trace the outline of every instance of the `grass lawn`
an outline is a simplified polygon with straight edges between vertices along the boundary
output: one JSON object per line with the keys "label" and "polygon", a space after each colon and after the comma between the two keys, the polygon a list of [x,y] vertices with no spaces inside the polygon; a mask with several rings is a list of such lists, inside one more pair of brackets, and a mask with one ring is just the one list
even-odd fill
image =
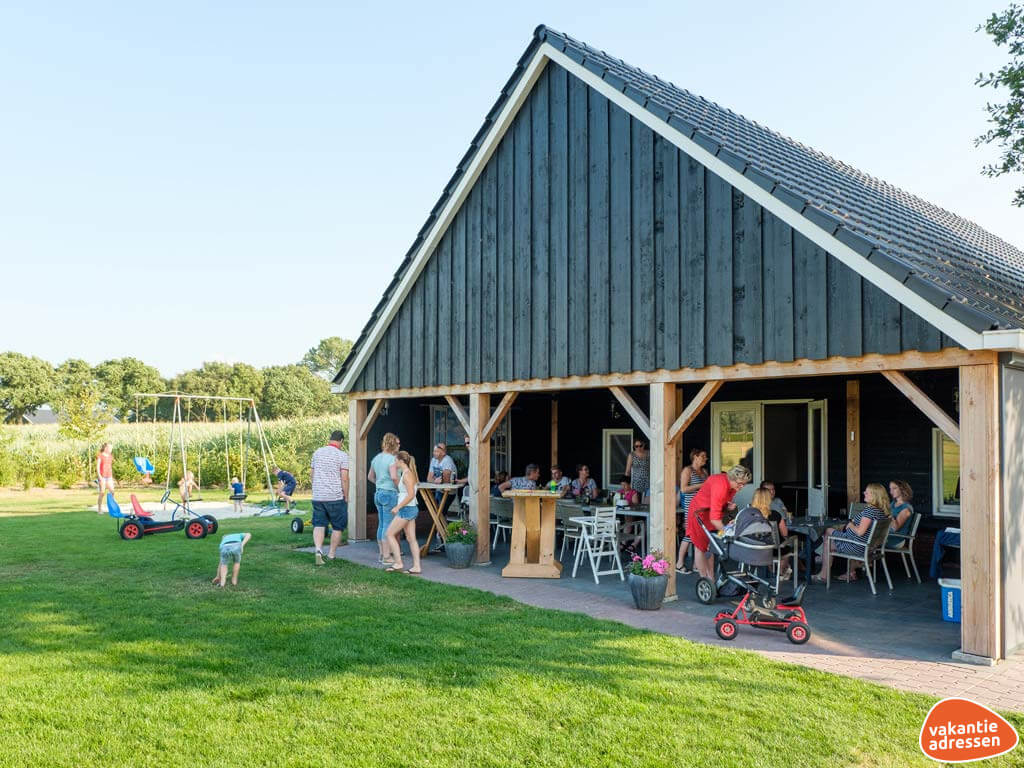
{"label": "grass lawn", "polygon": [[[328,766],[878,766],[935,765],[918,752],[918,732],[932,699],[776,663],[752,654],[707,647],[573,614],[533,609],[499,597],[336,562],[320,569],[290,550],[311,537],[291,535],[286,519],[228,520],[221,531],[249,530],[255,535],[245,554],[239,588],[211,588],[219,536],[191,542],[181,532],[122,542],[111,520],[84,509],[95,498],[85,491],[0,492],[0,766]],[[1023,765],[1024,750],[987,764]]]}

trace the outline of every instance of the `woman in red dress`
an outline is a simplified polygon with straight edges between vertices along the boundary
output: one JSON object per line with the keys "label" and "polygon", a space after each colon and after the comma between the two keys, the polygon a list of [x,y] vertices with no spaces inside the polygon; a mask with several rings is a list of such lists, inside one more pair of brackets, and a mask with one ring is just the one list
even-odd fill
{"label": "woman in red dress", "polygon": [[713,475],[706,480],[690,502],[686,532],[694,546],[694,566],[699,575],[710,579],[714,578],[714,566],[713,557],[707,554],[709,541],[704,531],[698,524],[698,518],[712,533],[724,529],[723,512],[727,509],[735,509],[732,499],[741,488],[751,480],[751,473],[745,466],[737,465],[726,472]]}

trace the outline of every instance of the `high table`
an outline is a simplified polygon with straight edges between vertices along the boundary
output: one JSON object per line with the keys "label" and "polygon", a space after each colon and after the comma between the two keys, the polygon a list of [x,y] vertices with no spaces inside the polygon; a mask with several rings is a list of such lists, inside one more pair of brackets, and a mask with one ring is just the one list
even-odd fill
{"label": "high table", "polygon": [[[422,482],[418,484],[420,496],[432,519],[432,525],[425,543],[421,548],[421,556],[426,556],[429,551],[429,547],[435,532],[441,542],[446,542],[447,530],[447,522],[441,513],[445,506],[449,495],[462,487],[457,484],[432,483]],[[442,494],[440,502],[435,499],[435,494],[439,490]]]}
{"label": "high table", "polygon": [[560,495],[544,490],[508,490],[501,495],[513,500],[513,518],[511,535],[509,564],[501,571],[504,577],[561,578],[562,565],[554,556],[555,547],[556,505]]}

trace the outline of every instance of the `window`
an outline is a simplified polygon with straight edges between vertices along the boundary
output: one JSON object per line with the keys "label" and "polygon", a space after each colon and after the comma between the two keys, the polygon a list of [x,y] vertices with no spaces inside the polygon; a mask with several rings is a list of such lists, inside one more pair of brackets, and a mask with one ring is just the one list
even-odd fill
{"label": "window", "polygon": [[712,426],[711,465],[708,471],[717,472],[726,471],[733,466],[741,464],[751,470],[754,486],[761,481],[762,415],[762,402],[730,402],[712,403]]}
{"label": "window", "polygon": [[932,467],[933,489],[933,507],[935,515],[960,517],[960,446],[938,429],[933,429],[933,452]]}
{"label": "window", "polygon": [[[602,434],[602,472],[600,480],[604,488],[612,488],[618,485],[618,478],[624,474],[627,460],[633,448],[633,429],[603,429]],[[569,473],[570,477],[575,478],[575,472]],[[593,466],[590,472],[593,476]]]}
{"label": "window", "polygon": [[[448,453],[457,464],[458,477],[468,477],[469,457],[464,442],[466,434],[458,419],[447,405],[430,405],[431,451],[436,443],[443,442],[447,444]],[[510,413],[504,417],[491,439],[491,468],[492,474],[502,471],[510,471]]]}

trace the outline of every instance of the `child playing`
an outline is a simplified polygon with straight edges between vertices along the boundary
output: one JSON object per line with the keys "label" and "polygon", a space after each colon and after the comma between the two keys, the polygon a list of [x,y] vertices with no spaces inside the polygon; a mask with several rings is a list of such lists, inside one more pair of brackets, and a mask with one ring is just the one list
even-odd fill
{"label": "child playing", "polygon": [[182,504],[187,505],[189,501],[192,490],[199,490],[199,487],[194,478],[194,474],[190,471],[186,471],[182,478],[179,480],[178,487]]}
{"label": "child playing", "polygon": [[233,502],[233,511],[237,514],[241,514],[242,510],[242,502],[246,496],[244,489],[244,485],[240,482],[238,477],[232,477],[230,485],[232,490],[231,499]]}
{"label": "child playing", "polygon": [[219,548],[219,566],[212,582],[220,587],[225,587],[228,563],[233,563],[233,569],[231,581],[232,586],[237,585],[242,553],[245,545],[251,538],[251,533],[236,533],[223,536]]}

